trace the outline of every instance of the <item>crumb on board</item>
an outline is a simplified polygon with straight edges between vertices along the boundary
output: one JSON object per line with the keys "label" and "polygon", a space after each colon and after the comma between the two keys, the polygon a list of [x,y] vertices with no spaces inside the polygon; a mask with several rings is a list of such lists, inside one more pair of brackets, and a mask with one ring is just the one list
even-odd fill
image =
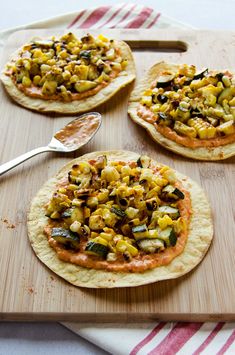
{"label": "crumb on board", "polygon": [[1,218],[1,221],[6,224],[6,228],[9,229],[14,229],[16,227],[15,224],[14,224],[10,222],[5,218]]}

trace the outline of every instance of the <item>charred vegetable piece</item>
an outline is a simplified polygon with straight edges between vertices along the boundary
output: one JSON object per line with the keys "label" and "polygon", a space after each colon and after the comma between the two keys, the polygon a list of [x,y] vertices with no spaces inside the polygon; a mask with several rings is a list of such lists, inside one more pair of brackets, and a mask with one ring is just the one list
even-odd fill
{"label": "charred vegetable piece", "polygon": [[111,207],[110,211],[114,213],[119,217],[124,218],[126,215],[126,213],[120,209],[115,207]]}
{"label": "charred vegetable piece", "polygon": [[178,209],[167,205],[162,205],[164,206],[160,206],[158,210],[156,211],[158,211],[160,215],[165,216],[163,215],[167,214],[173,219],[174,219],[178,218],[180,214],[179,215],[179,211]]}
{"label": "charred vegetable piece", "polygon": [[52,228],[51,235],[51,237],[60,243],[68,246],[72,248],[73,249],[78,249],[80,240],[79,236],[71,231],[64,228]]}
{"label": "charred vegetable piece", "polygon": [[125,198],[120,198],[119,197],[118,202],[121,208],[127,208],[129,204],[128,200]]}
{"label": "charred vegetable piece", "polygon": [[160,125],[164,125],[169,126],[172,122],[172,121],[165,113],[161,112],[159,112],[158,115],[158,122]]}
{"label": "charred vegetable piece", "polygon": [[89,241],[86,246],[85,251],[86,253],[90,255],[95,255],[103,258],[107,258],[106,257],[109,251],[109,248],[106,246],[102,244],[91,241]]}
{"label": "charred vegetable piece", "polygon": [[53,41],[49,40],[36,40],[32,43],[39,47],[50,48],[53,46]]}
{"label": "charred vegetable piece", "polygon": [[107,158],[104,154],[103,156],[99,156],[96,161],[95,163],[95,167],[100,170],[104,168],[105,168],[105,167],[107,164]]}
{"label": "charred vegetable piece", "polygon": [[89,59],[91,58],[91,51],[89,50],[82,50],[80,53],[80,58]]}
{"label": "charred vegetable piece", "polygon": [[70,183],[78,185],[82,184],[81,183],[81,178],[73,175],[72,176],[72,172],[70,170],[68,174],[68,179]]}
{"label": "charred vegetable piece", "polygon": [[172,82],[175,76],[174,74],[167,73],[165,74],[160,76],[157,81],[156,86],[158,88],[164,88],[169,86]]}
{"label": "charred vegetable piece", "polygon": [[158,203],[156,198],[152,198],[147,200],[146,201],[146,206],[149,211],[153,211],[154,210],[158,207]]}
{"label": "charred vegetable piece", "polygon": [[148,229],[146,225],[147,224],[142,224],[144,225],[140,225],[132,227],[132,232],[134,233],[138,233],[148,231]]}
{"label": "charred vegetable piece", "polygon": [[144,155],[142,155],[142,157],[141,155],[137,161],[137,166],[143,168],[148,168],[150,166],[151,160],[148,156]]}
{"label": "charred vegetable piece", "polygon": [[195,73],[194,78],[194,80],[201,79],[207,75],[208,73],[208,68],[201,70]]}
{"label": "charred vegetable piece", "polygon": [[161,198],[166,201],[169,200],[174,199],[172,200],[184,199],[184,194],[177,188],[171,185],[166,185],[162,190]]}
{"label": "charred vegetable piece", "polygon": [[163,241],[159,239],[143,239],[139,241],[138,240],[138,245],[140,249],[147,253],[154,253],[158,250],[163,250],[165,248],[164,245],[164,241]]}
{"label": "charred vegetable piece", "polygon": [[168,98],[166,97],[168,96],[162,95],[159,94],[157,97],[157,99],[160,103],[164,104],[163,103],[167,102]]}
{"label": "charred vegetable piece", "polygon": [[177,241],[177,237],[175,232],[173,228],[172,227],[168,227],[161,231],[160,232],[158,238],[162,240],[166,243],[167,246],[175,246]]}
{"label": "charred vegetable piece", "polygon": [[145,238],[149,237],[148,236],[148,229],[146,225],[147,224],[143,224],[141,225],[140,225],[132,227],[132,232],[134,236],[135,239],[138,240]]}
{"label": "charred vegetable piece", "polygon": [[66,218],[71,217],[73,210],[72,208],[68,208],[70,209],[67,209],[63,212],[61,213],[61,217],[64,218]]}

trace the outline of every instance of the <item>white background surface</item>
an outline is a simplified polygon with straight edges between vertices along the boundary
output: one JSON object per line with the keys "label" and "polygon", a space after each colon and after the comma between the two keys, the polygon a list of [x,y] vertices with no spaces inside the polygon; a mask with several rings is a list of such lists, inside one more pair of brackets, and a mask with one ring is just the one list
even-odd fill
{"label": "white background surface", "polygon": [[[69,355],[79,354],[84,355],[96,354],[101,355],[108,354],[75,334],[74,334],[59,324],[55,323],[2,323],[0,325],[0,355],[10,354],[25,355],[37,354],[48,355],[52,354],[60,355],[64,354]],[[157,11],[197,28],[212,29],[220,29],[235,30],[235,0],[152,0],[146,1],[135,1],[135,3],[142,4],[153,8]],[[18,26],[66,13],[78,11],[86,7],[92,7],[102,5],[116,4],[116,0],[98,0],[94,1],[70,0],[9,0],[7,1],[1,0],[0,5],[0,30]]]}

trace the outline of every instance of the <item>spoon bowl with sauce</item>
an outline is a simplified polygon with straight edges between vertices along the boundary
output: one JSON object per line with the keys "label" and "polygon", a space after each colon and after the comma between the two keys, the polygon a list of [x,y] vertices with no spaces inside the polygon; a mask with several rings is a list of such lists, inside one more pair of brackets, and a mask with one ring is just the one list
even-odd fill
{"label": "spoon bowl with sauce", "polygon": [[74,120],[69,123],[60,130],[54,134],[50,142],[47,146],[37,148],[18,157],[0,166],[0,175],[1,175],[23,162],[29,159],[34,156],[44,152],[63,152],[65,153],[72,152],[80,148],[89,142],[97,132],[101,125],[102,119],[100,114],[96,112],[89,112],[91,113],[86,113],[78,117]]}

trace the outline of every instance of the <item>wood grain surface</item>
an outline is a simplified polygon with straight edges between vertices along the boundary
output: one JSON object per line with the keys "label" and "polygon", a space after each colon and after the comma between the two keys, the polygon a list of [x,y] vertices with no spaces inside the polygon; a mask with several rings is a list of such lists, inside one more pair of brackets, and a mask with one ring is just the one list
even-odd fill
{"label": "wood grain surface", "polygon": [[[0,178],[1,197],[0,204],[0,320],[48,320],[96,322],[107,321],[142,321],[154,319],[171,320],[210,320],[235,320],[235,230],[234,226],[235,206],[235,157],[221,162],[199,162],[184,158],[166,150],[153,142],[145,131],[130,120],[127,115],[127,104],[129,95],[134,85],[129,85],[108,102],[96,109],[103,114],[103,124],[95,138],[84,148],[72,154],[67,155],[48,153],[33,158]],[[194,179],[205,189],[212,207],[215,232],[214,239],[209,251],[200,265],[187,275],[175,280],[164,281],[146,286],[132,288],[92,290],[74,287],[54,274],[38,260],[30,246],[27,235],[26,222],[30,201],[44,182],[56,173],[61,166],[73,158],[88,152],[109,149],[124,149],[146,154],[163,163],[171,166]],[[149,31],[139,30],[111,30],[104,33],[112,37],[128,40],[135,48],[134,55],[139,79],[149,67],[158,61],[165,60],[169,62],[194,64],[200,67],[223,68],[235,69],[235,32],[217,32],[153,30]],[[11,100],[1,85],[0,106],[1,113],[0,124],[0,162],[3,163],[33,148],[46,145],[53,133],[70,121],[72,117],[39,114],[20,107]],[[12,52],[34,36],[51,35],[51,30],[25,30],[13,34],[9,39],[3,53],[2,67]],[[77,30],[78,35],[85,33]]]}

